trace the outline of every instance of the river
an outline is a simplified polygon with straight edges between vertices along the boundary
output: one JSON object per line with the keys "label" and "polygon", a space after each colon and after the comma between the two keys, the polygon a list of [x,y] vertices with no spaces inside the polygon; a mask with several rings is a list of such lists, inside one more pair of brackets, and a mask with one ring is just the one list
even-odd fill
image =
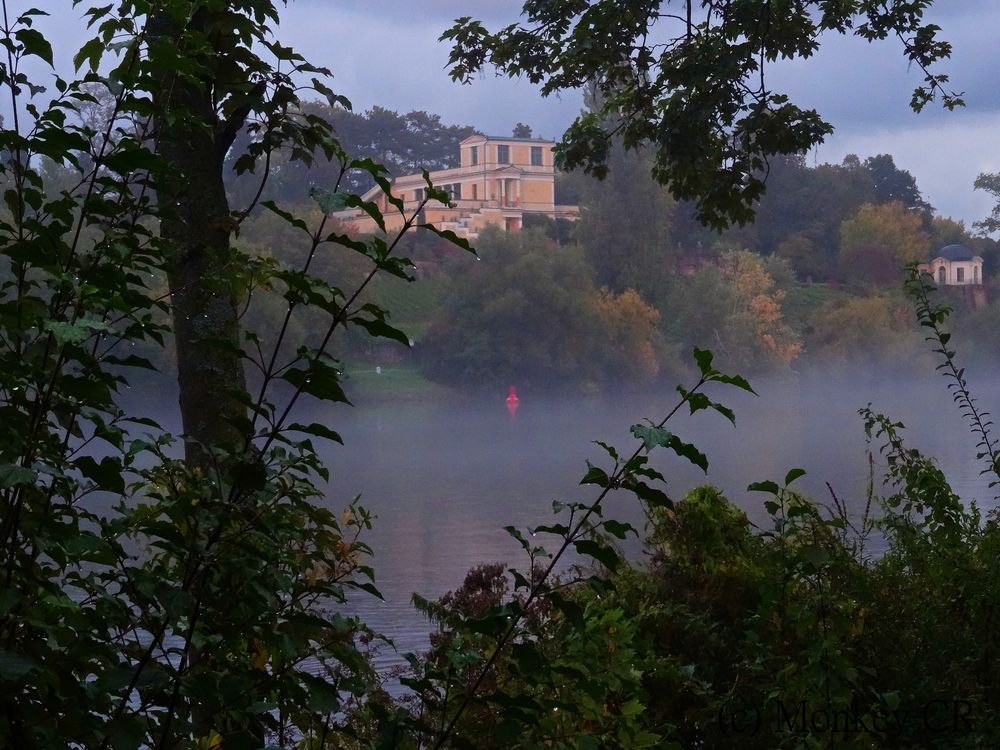
{"label": "river", "polygon": [[[502,529],[507,525],[525,527],[550,521],[553,500],[593,500],[596,488],[578,486],[588,459],[606,466],[608,458],[590,441],[601,440],[628,450],[635,445],[628,427],[647,418],[660,419],[678,400],[675,391],[600,397],[522,395],[516,415],[507,413],[504,388],[495,397],[423,402],[374,403],[351,409],[332,408],[322,419],[340,432],[346,443],[325,453],[332,474],[327,496],[332,508],[341,509],[356,496],[377,517],[367,540],[374,550],[374,567],[384,603],[367,596],[353,598],[351,607],[373,627],[393,639],[400,653],[423,648],[430,625],[409,603],[412,592],[433,598],[459,586],[467,569],[483,561],[524,562],[518,546]],[[858,409],[868,404],[906,425],[907,444],[937,458],[959,496],[988,510],[994,506],[993,494],[975,459],[975,442],[950,398],[943,378],[841,376],[790,378],[755,383],[756,397],[730,387],[716,386],[709,394],[736,410],[736,427],[716,412],[679,413],[670,429],[708,454],[709,474],[662,450],[653,461],[668,479],[667,492],[676,499],[693,486],[707,482],[718,486],[758,524],[767,524],[762,495],[745,491],[749,483],[770,478],[780,483],[789,469],[800,466],[808,473],[794,485],[819,501],[830,502],[828,483],[849,508],[863,508],[868,474],[868,450]],[[606,502],[606,513],[642,528],[643,518],[634,498],[623,493]],[[1000,407],[1000,388],[985,384],[977,390],[984,409]],[[400,662],[387,648],[375,660],[381,668]]]}

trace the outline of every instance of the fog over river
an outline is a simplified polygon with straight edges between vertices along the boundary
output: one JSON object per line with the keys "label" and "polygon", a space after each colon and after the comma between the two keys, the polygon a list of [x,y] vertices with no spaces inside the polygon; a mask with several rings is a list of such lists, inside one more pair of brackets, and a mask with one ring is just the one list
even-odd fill
{"label": "fog over river", "polygon": [[[678,400],[671,389],[639,395],[543,396],[522,392],[516,416],[507,412],[504,387],[492,398],[373,403],[309,414],[340,432],[346,444],[324,450],[332,474],[327,499],[334,510],[346,506],[356,495],[377,517],[367,540],[375,552],[376,583],[386,602],[358,596],[351,605],[372,627],[393,639],[401,652],[423,648],[430,625],[409,604],[413,591],[433,598],[459,586],[466,571],[477,563],[499,561],[524,564],[518,545],[502,529],[509,524],[521,528],[551,521],[553,500],[591,501],[599,492],[594,486],[579,486],[587,458],[607,468],[608,459],[592,440],[601,440],[629,452],[636,444],[628,428],[645,417],[660,420]],[[759,525],[768,522],[762,508],[764,495],[746,492],[748,483],[771,478],[780,483],[790,468],[801,467],[808,473],[794,485],[819,501],[830,503],[827,481],[848,507],[863,509],[868,472],[867,448],[858,409],[871,402],[875,409],[905,423],[907,444],[937,458],[959,496],[989,510],[995,502],[975,458],[975,443],[940,377],[901,378],[842,376],[753,381],[758,397],[724,386],[713,386],[708,395],[736,410],[736,428],[717,412],[679,413],[669,425],[671,430],[706,453],[710,463],[707,477],[696,467],[659,448],[653,462],[668,478],[667,494],[676,499],[691,487],[708,482],[719,487]],[[605,501],[606,514],[642,526],[643,519],[634,497],[621,492]],[[982,407],[995,413],[1000,404],[1000,389],[983,374],[972,384]],[[388,651],[377,660],[382,667],[398,661]]]}

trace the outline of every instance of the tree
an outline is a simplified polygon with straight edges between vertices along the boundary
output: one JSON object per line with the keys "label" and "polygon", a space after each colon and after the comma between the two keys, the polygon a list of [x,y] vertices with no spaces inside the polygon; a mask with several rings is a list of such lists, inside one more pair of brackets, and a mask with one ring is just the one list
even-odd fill
{"label": "tree", "polygon": [[732,366],[751,371],[765,371],[785,368],[798,357],[802,350],[801,336],[784,321],[781,304],[785,293],[776,287],[774,278],[768,273],[764,259],[756,253],[742,250],[724,252],[715,263],[703,268],[676,288],[665,305],[664,318],[674,324],[669,332],[689,346],[710,346],[717,350],[721,358]]}
{"label": "tree", "polygon": [[884,204],[864,204],[854,216],[844,221],[841,227],[840,269],[844,277],[865,283],[886,284],[901,278],[903,269],[908,263],[925,260],[930,248],[930,238],[924,229],[923,217],[918,213],[910,210],[900,202]]}
{"label": "tree", "polygon": [[676,205],[669,193],[649,177],[650,153],[635,152],[616,145],[608,159],[608,173],[604,182],[580,174],[579,178],[581,215],[576,228],[576,234],[599,283],[619,293],[631,287],[650,300],[659,300],[665,293],[676,253],[672,236],[672,220]]}
{"label": "tree", "polygon": [[873,192],[872,180],[857,158],[849,155],[841,165],[823,164],[809,168],[802,157],[782,157],[771,160],[768,173],[768,189],[758,205],[754,222],[746,227],[730,230],[726,239],[733,238],[736,244],[752,248],[766,255],[778,252],[779,246],[794,235],[807,239],[815,249],[817,255],[809,264],[808,270],[797,269],[802,273],[824,281],[835,273],[840,224],[864,203],[872,200]]}
{"label": "tree", "polygon": [[833,360],[859,365],[912,368],[914,359],[923,353],[920,340],[912,323],[912,313],[902,301],[881,293],[863,297],[853,297],[825,303],[817,308],[811,317],[810,351],[822,362]]}
{"label": "tree", "polygon": [[640,384],[652,380],[659,372],[658,314],[633,289],[617,294],[595,288],[591,272],[578,245],[558,246],[538,230],[525,230],[513,236],[491,231],[482,233],[477,244],[482,260],[470,268],[457,269],[440,315],[420,344],[423,369],[435,379],[475,387],[503,388],[511,384],[539,389],[575,385],[616,383]]}
{"label": "tree", "polygon": [[602,380],[607,383],[643,384],[653,381],[660,372],[662,354],[657,350],[660,339],[658,328],[660,313],[644,301],[636,289],[628,289],[617,295],[606,289],[601,289],[597,294],[594,304],[606,343],[596,348],[595,354],[605,370]]}
{"label": "tree", "polygon": [[[230,242],[232,220],[222,175],[223,161],[249,114],[266,103],[250,92],[283,82],[260,58],[244,56],[248,49],[234,37],[217,29],[244,25],[255,43],[264,43],[267,29],[243,23],[246,18],[226,5],[214,10],[193,2],[155,9],[148,20],[149,66],[161,78],[152,92],[157,149],[165,168],[157,184],[158,204],[166,208],[161,219],[161,233],[173,253],[169,269],[181,410],[188,460],[206,469],[212,467],[212,447],[236,448],[244,438],[236,423],[246,415],[247,394],[243,365],[237,353],[240,345],[233,254]],[[192,46],[181,53],[191,67],[171,70],[166,56],[175,57],[174,42],[181,37]],[[228,80],[217,75],[219,69],[231,69],[237,76]]]}
{"label": "tree", "polygon": [[[298,106],[302,115],[329,124],[343,150],[358,159],[369,158],[385,167],[392,176],[420,173],[420,169],[437,170],[457,166],[460,141],[476,132],[470,125],[445,125],[437,115],[418,110],[402,114],[377,105],[366,112],[354,112],[339,102],[334,104],[324,101],[305,101]],[[271,175],[263,197],[296,203],[309,202],[309,188],[314,185],[332,185],[341,179],[344,189],[361,195],[377,184],[369,172],[354,168],[341,177],[338,172],[339,164],[322,159],[304,161],[294,157],[290,148],[271,155]],[[225,175],[229,191],[242,203],[248,203],[256,192],[259,180],[251,173],[236,174],[236,162],[254,139],[244,128],[227,157]]]}
{"label": "tree", "polygon": [[513,138],[523,138],[527,139],[532,137],[532,129],[529,125],[519,122],[518,121],[513,130]]}
{"label": "tree", "polygon": [[816,50],[824,33],[853,34],[871,42],[896,35],[903,41],[906,57],[925,74],[923,83],[915,89],[910,105],[918,111],[938,95],[949,110],[962,104],[961,98],[943,89],[948,77],[931,71],[934,64],[950,55],[951,46],[937,37],[938,27],[923,20],[929,0],[886,2],[858,0],[833,4],[817,0],[782,5],[780,12],[766,2],[726,4],[689,0],[661,3],[613,0],[561,1],[527,0],[523,6],[524,21],[492,33],[471,17],[460,18],[441,38],[453,44],[450,60],[452,78],[468,84],[485,65],[540,84],[543,95],[593,85],[603,94],[600,111],[583,113],[568,129],[557,152],[560,165],[567,170],[579,166],[600,176],[605,175],[611,135],[619,135],[629,149],[647,142],[656,148],[652,174],[678,198],[696,201],[699,218],[714,226],[748,222],[764,189],[764,176],[770,156],[804,153],[833,130],[816,111],[800,108],[767,84],[767,65],[779,58],[808,58]]}
{"label": "tree", "polygon": [[871,177],[874,187],[874,201],[878,203],[899,202],[909,209],[922,211],[929,214],[933,209],[923,198],[916,184],[915,178],[907,171],[897,168],[891,154],[881,154],[865,159],[864,167]]}
{"label": "tree", "polygon": [[589,303],[595,292],[590,272],[578,248],[571,246],[558,247],[538,231],[525,231],[513,236],[494,231],[482,233],[477,245],[482,261],[461,272],[444,304],[445,313],[435,322],[421,344],[424,366],[431,376],[441,381],[502,388],[512,383],[526,388],[577,382],[586,375],[587,354],[597,326],[596,314]]}
{"label": "tree", "polygon": [[[326,424],[297,424],[290,418],[299,400],[347,401],[329,347],[332,336],[349,324],[397,341],[406,341],[378,306],[359,302],[368,283],[382,270],[407,279],[410,261],[396,256],[401,236],[354,239],[336,233],[327,216],[341,206],[361,205],[360,196],[337,193],[338,182],[312,193],[320,214],[314,226],[271,203],[267,208],[293,228],[304,248],[299,265],[238,252],[231,240],[247,212],[231,212],[222,185],[223,160],[241,126],[254,137],[237,163],[251,167],[281,149],[308,161],[316,152],[339,163],[338,174],[363,168],[385,187],[410,230],[427,200],[447,202],[447,194],[427,184],[427,198],[408,214],[392,195],[383,168],[346,157],[324,123],[299,115],[296,75],[313,73],[315,90],[328,93],[318,71],[272,38],[278,10],[267,0],[221,3],[204,0],[165,0],[149,6],[126,1],[85,10],[97,33],[75,56],[86,82],[57,78],[51,96],[22,71],[31,56],[52,66],[52,47],[34,25],[42,11],[29,9],[0,29],[9,62],[0,73],[15,115],[0,132],[0,179],[5,199],[0,222],[0,612],[0,746],[36,748],[251,747],[317,738],[374,689],[375,679],[356,643],[365,626],[332,610],[352,587],[374,592],[361,533],[371,525],[368,513],[354,505],[339,517],[317,502],[319,480],[327,476],[313,440],[341,440]],[[174,320],[186,461],[178,457],[174,438],[122,397],[134,370],[153,367],[132,345],[166,345],[165,313]],[[335,244],[365,259],[368,271],[352,292],[309,273],[314,256]],[[251,306],[254,294],[272,295],[284,315],[273,339],[240,327],[239,313]],[[289,340],[305,307],[322,312],[319,336]],[[93,127],[94,84],[109,92],[103,133]],[[256,369],[255,398],[248,397],[243,363]],[[326,673],[321,680],[301,668],[312,659]],[[170,294],[156,288],[169,275]]]}
{"label": "tree", "polygon": [[935,250],[948,245],[955,244],[969,245],[973,240],[965,225],[964,221],[957,221],[947,217],[935,216],[932,221],[932,249]]}
{"label": "tree", "polygon": [[989,216],[974,224],[975,228],[986,234],[990,234],[1000,230],[1000,173],[980,173],[977,177],[974,184],[975,189],[985,191],[998,200]]}
{"label": "tree", "polygon": [[800,277],[807,279],[823,279],[828,269],[819,254],[813,242],[807,237],[799,232],[790,235],[780,243],[776,251],[778,257],[786,259]]}

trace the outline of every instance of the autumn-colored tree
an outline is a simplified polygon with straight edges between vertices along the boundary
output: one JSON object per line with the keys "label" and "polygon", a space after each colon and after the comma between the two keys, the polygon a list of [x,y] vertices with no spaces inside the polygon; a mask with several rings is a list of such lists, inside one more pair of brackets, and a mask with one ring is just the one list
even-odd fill
{"label": "autumn-colored tree", "polygon": [[537,228],[510,235],[491,228],[481,233],[476,246],[482,261],[456,268],[442,303],[442,310],[418,346],[423,371],[431,378],[468,387],[516,384],[529,388],[575,385],[586,386],[647,382],[659,373],[662,348],[658,331],[659,314],[632,288],[619,293],[595,287],[590,270],[578,245],[558,246]]}
{"label": "autumn-colored tree", "polygon": [[641,382],[653,380],[660,372],[660,363],[655,344],[658,338],[659,312],[644,301],[637,291],[630,288],[617,295],[606,287],[599,291],[594,301],[594,306],[605,330],[607,343],[601,351],[607,381],[615,382],[627,381]]}
{"label": "autumn-colored tree", "polygon": [[854,216],[844,221],[841,226],[840,266],[842,276],[848,279],[866,283],[885,284],[896,282],[902,278],[902,269],[908,263],[925,259],[931,247],[930,237],[924,228],[922,217],[918,212],[909,210],[902,202],[892,202],[884,204],[864,204]]}
{"label": "autumn-colored tree", "polygon": [[727,367],[736,367],[749,371],[759,371],[787,367],[802,352],[802,341],[797,331],[785,321],[782,306],[784,294],[768,271],[766,260],[756,253],[744,250],[723,252],[716,264],[706,266],[677,287],[665,306],[665,318],[669,333],[686,346],[711,346]]}
{"label": "autumn-colored tree", "polygon": [[835,360],[885,365],[904,362],[911,364],[914,355],[922,350],[920,338],[913,321],[912,312],[903,300],[883,294],[870,295],[827,302],[818,307],[810,319],[810,327],[814,334],[810,338],[810,352],[821,361]]}
{"label": "autumn-colored tree", "polygon": [[760,346],[775,361],[783,365],[789,365],[802,351],[801,339],[784,321],[781,307],[784,291],[775,288],[774,279],[768,273],[760,256],[748,251],[730,251],[720,256],[719,265],[723,275],[732,285],[736,292],[736,305],[733,311],[734,318],[747,317]]}

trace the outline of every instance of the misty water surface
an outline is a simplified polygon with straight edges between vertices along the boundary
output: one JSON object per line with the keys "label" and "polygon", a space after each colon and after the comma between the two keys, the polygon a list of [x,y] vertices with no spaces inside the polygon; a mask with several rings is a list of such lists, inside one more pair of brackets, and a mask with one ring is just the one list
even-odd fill
{"label": "misty water surface", "polygon": [[[480,562],[520,562],[519,548],[501,528],[506,525],[529,526],[550,521],[552,500],[593,500],[597,489],[578,485],[588,458],[597,463],[607,459],[591,441],[599,439],[628,450],[635,445],[627,429],[644,417],[661,418],[677,400],[673,391],[616,397],[538,396],[523,392],[515,419],[505,409],[506,389],[499,388],[495,398],[373,404],[319,414],[341,433],[347,445],[334,447],[327,453],[332,475],[327,498],[333,508],[343,508],[356,494],[377,517],[368,541],[375,551],[376,582],[386,601],[358,597],[352,606],[371,626],[391,637],[401,652],[423,648],[429,625],[409,604],[412,591],[433,598],[459,586],[467,569]],[[671,429],[706,452],[711,466],[707,477],[696,467],[663,451],[654,462],[668,478],[668,494],[676,498],[695,485],[709,482],[723,489],[757,524],[767,525],[761,494],[745,492],[748,483],[769,478],[780,482],[789,468],[802,467],[808,472],[795,486],[821,501],[830,502],[827,481],[850,508],[863,508],[868,472],[867,448],[858,409],[868,403],[906,425],[907,444],[937,458],[958,494],[986,509],[993,507],[992,495],[975,461],[975,443],[951,401],[943,378],[906,379],[855,376],[755,382],[759,398],[720,386],[713,395],[737,411],[737,427],[716,413],[678,414]],[[622,493],[606,502],[606,513],[642,527],[642,517],[633,497]],[[1000,388],[980,384],[976,391],[984,408],[996,411]],[[382,666],[398,661],[386,652],[377,661]]]}

